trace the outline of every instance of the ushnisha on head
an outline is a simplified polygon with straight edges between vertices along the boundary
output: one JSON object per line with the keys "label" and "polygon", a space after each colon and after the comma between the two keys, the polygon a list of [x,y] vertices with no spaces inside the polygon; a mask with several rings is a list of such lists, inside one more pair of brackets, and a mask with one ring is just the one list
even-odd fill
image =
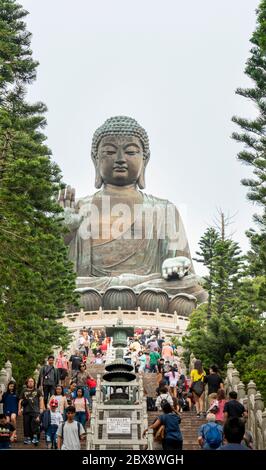
{"label": "ushnisha on head", "polygon": [[116,186],[124,186],[133,184],[138,185],[140,189],[144,189],[145,185],[145,168],[150,157],[150,153],[148,136],[144,128],[141,127],[135,119],[125,116],[115,116],[106,120],[104,124],[95,131],[92,142],[91,156],[95,166],[96,174],[95,184],[96,188],[100,188],[104,184],[110,184]]}

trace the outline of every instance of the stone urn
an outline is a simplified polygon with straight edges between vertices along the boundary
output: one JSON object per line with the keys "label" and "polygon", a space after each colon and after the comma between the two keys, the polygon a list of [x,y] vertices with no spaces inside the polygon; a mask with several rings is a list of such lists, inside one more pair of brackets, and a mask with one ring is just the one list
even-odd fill
{"label": "stone urn", "polygon": [[118,310],[120,306],[121,310],[136,310],[137,301],[135,291],[129,287],[125,286],[117,286],[115,287],[111,287],[107,288],[103,296],[103,308],[110,310]]}
{"label": "stone urn", "polygon": [[162,289],[156,288],[149,288],[145,289],[139,294],[137,304],[141,309],[141,310],[155,312],[158,308],[160,312],[168,312],[169,298],[167,292]]}
{"label": "stone urn", "polygon": [[168,312],[172,314],[177,313],[177,315],[188,317],[191,313],[196,307],[197,303],[197,300],[195,296],[189,294],[181,293],[172,297],[172,298],[169,303]]}

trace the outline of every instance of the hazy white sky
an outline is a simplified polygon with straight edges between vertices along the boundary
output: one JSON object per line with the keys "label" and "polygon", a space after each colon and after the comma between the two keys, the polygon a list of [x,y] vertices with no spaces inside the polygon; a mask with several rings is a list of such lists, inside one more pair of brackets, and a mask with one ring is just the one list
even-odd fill
{"label": "hazy white sky", "polygon": [[[27,19],[28,29],[33,33],[32,46],[34,58],[40,62],[37,80],[29,89],[29,100],[42,100],[48,107],[46,134],[54,159],[62,169],[64,181],[76,188],[77,197],[94,193],[94,171],[90,156],[90,148],[93,131],[112,115],[127,115],[135,118],[147,131],[150,138],[151,157],[146,174],[146,192],[173,201],[179,208],[183,216],[192,253],[196,250],[199,239],[219,208],[232,215],[236,213],[234,224],[231,229],[244,250],[249,247],[244,232],[250,225],[254,207],[246,199],[246,189],[240,185],[240,179],[251,174],[250,169],[243,167],[235,158],[241,147],[229,137],[235,128],[231,120],[232,115],[255,116],[255,109],[245,99],[235,95],[235,88],[249,86],[250,82],[244,74],[244,68],[251,46],[249,39],[255,27],[257,0],[163,0],[56,0],[19,0],[30,13]],[[202,268],[198,265],[197,272],[202,274]]]}

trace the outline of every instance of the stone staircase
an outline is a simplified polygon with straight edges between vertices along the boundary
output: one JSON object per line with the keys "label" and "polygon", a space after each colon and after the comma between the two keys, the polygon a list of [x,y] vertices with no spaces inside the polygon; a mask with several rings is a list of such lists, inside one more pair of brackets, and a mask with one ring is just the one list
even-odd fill
{"label": "stone staircase", "polygon": [[[182,433],[183,439],[183,450],[198,450],[200,449],[197,443],[197,432],[200,425],[206,422],[205,418],[197,418],[195,410],[190,412],[185,412],[181,413],[181,423],[180,428]],[[148,421],[149,425],[153,423],[160,412],[156,411],[148,411]]]}
{"label": "stone staircase", "polygon": [[[197,443],[197,434],[199,426],[206,422],[205,418],[197,418],[195,410],[190,412],[183,412],[181,415],[181,430],[183,437],[183,450],[199,450],[199,447]],[[44,434],[42,431],[39,445],[36,448],[33,444],[29,445],[23,445],[24,436],[23,438],[23,421],[22,417],[18,417],[17,426],[17,434],[18,438],[17,442],[12,444],[12,448],[17,449],[35,450],[42,449],[46,449]],[[144,375],[143,384],[146,395],[155,398],[156,396],[156,389],[158,386],[155,373],[148,373]],[[96,379],[98,374],[102,375],[105,369],[105,365],[89,365],[87,368],[88,372]],[[148,421],[149,425],[153,423],[160,412],[156,411],[148,411]],[[83,441],[81,445],[82,450],[86,448],[86,443]],[[156,448],[160,448],[160,444],[156,444]]]}
{"label": "stone staircase", "polygon": [[[180,426],[183,437],[183,450],[199,450],[199,447],[197,441],[198,428],[207,421],[205,419],[204,417],[198,418],[196,415],[196,411],[192,411],[188,412],[184,412],[180,414],[181,418],[181,426]],[[158,386],[156,378],[156,374],[150,373],[144,374],[144,389],[149,397],[156,398],[156,389]],[[148,421],[149,425],[153,423],[160,412],[156,411],[148,411]]]}
{"label": "stone staircase", "polygon": [[[33,450],[46,450],[45,436],[44,432],[41,433],[40,440],[38,446],[32,445],[34,444],[26,445],[23,443],[24,439],[23,430],[23,418],[19,416],[17,420],[17,442],[12,444],[12,449]],[[81,449],[84,450],[86,449],[86,442],[82,440],[81,445]]]}

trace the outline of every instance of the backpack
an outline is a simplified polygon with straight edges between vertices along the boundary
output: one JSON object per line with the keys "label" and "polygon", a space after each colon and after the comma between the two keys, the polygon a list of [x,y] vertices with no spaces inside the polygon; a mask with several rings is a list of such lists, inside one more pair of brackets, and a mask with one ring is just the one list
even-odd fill
{"label": "backpack", "polygon": [[147,397],[147,411],[155,411],[156,409],[155,404],[155,400],[151,397]]}
{"label": "backpack", "polygon": [[169,405],[170,404],[168,398],[167,400],[168,396],[167,394],[167,398],[165,398],[161,399],[160,406],[161,406],[161,410],[164,406],[164,405],[168,404]]}
{"label": "backpack", "polygon": [[221,445],[222,441],[222,436],[217,424],[211,425],[208,423],[205,428],[204,433],[204,437],[206,442],[212,449],[216,449]]}
{"label": "backpack", "polygon": [[183,412],[184,411],[189,411],[189,405],[186,399],[182,396],[181,397],[178,401],[178,403],[179,405]]}

